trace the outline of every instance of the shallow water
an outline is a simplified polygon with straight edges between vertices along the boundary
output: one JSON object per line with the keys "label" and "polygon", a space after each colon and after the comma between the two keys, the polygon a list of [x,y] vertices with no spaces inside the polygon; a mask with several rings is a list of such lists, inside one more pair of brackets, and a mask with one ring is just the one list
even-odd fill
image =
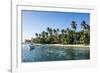
{"label": "shallow water", "polygon": [[22,52],[21,50],[22,54],[21,52],[22,56],[21,55],[22,59],[22,62],[34,62],[49,61],[56,61],[67,60],[65,61],[70,60],[80,60],[89,59],[90,57],[90,49],[88,48],[80,48],[66,47],[57,47],[51,46],[53,47],[45,45],[39,46],[34,46],[34,50],[33,48],[31,51],[29,46],[24,44],[23,46],[22,44]]}

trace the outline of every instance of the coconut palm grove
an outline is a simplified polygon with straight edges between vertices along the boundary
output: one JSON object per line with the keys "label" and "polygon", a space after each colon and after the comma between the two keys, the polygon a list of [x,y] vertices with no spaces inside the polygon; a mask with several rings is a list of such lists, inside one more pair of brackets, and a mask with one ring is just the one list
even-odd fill
{"label": "coconut palm grove", "polygon": [[59,28],[55,29],[53,29],[49,27],[47,27],[46,31],[42,30],[44,31],[41,31],[41,33],[37,33],[36,31],[35,35],[36,37],[35,38],[31,38],[31,40],[27,40],[26,38],[25,42],[35,43],[44,44],[78,44],[89,45],[90,43],[90,28],[89,23],[88,25],[84,19],[80,24],[81,28],[81,30],[80,31],[76,31],[77,27],[77,22],[75,21],[73,21],[70,23],[71,29],[66,27],[66,29],[62,29],[60,30]]}

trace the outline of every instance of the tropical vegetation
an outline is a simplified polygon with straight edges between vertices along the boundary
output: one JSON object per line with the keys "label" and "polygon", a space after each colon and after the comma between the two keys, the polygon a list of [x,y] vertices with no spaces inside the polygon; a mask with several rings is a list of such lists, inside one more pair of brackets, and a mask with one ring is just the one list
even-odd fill
{"label": "tropical vegetation", "polygon": [[89,24],[87,24],[85,20],[83,20],[80,25],[81,26],[81,30],[80,31],[76,31],[77,29],[77,25],[76,21],[72,21],[70,25],[71,25],[71,28],[67,28],[66,26],[66,29],[58,29],[60,28],[53,29],[49,27],[47,27],[46,31],[42,31],[41,33],[36,33],[38,32],[35,33],[36,37],[35,38],[31,38],[31,40],[26,40],[25,42],[37,43],[42,44],[80,44],[89,45],[90,43],[90,28]]}

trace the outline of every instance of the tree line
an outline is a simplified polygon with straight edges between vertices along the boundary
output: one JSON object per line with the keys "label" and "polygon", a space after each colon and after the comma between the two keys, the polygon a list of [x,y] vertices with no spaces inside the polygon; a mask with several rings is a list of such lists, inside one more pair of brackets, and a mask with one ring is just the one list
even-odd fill
{"label": "tree line", "polygon": [[31,40],[25,40],[25,42],[37,43],[42,44],[80,44],[89,45],[90,43],[90,26],[85,22],[87,21],[83,20],[80,25],[81,26],[81,30],[80,31],[76,31],[77,29],[77,25],[76,21],[72,21],[70,25],[71,27],[71,29],[67,28],[66,29],[62,29],[60,30],[59,28],[55,29],[53,29],[49,27],[47,27],[46,31],[42,31],[41,33],[35,33],[36,37],[37,38],[31,38]]}

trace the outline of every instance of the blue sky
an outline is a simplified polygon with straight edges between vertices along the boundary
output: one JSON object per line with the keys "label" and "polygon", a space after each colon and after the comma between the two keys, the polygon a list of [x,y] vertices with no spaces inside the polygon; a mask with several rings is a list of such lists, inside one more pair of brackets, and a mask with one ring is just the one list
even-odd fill
{"label": "blue sky", "polygon": [[22,33],[23,37],[22,41],[23,40],[24,41],[26,39],[30,39],[31,37],[35,37],[35,33],[37,32],[38,33],[42,32],[44,30],[45,32],[47,27],[53,28],[57,29],[56,28],[62,29],[71,28],[71,25],[70,25],[72,21],[72,20],[76,21],[77,25],[77,31],[81,30],[80,22],[81,23],[84,19],[88,25],[89,23],[90,25],[90,14],[88,13],[82,13],[68,12],[55,12],[51,11],[53,12],[49,11],[50,12],[46,11],[40,11],[26,10],[22,10],[22,29],[23,35]]}

